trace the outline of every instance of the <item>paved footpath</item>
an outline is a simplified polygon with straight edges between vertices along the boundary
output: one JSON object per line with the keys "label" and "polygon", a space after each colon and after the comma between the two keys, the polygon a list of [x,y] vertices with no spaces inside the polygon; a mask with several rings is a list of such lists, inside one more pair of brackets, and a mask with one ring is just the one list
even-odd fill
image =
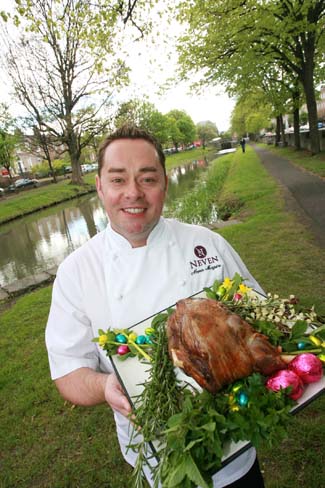
{"label": "paved footpath", "polygon": [[276,179],[285,190],[285,196],[288,210],[296,213],[298,217],[312,232],[318,245],[325,248],[325,180],[301,169],[289,161],[263,148],[256,146],[252,146],[260,158],[267,171]]}

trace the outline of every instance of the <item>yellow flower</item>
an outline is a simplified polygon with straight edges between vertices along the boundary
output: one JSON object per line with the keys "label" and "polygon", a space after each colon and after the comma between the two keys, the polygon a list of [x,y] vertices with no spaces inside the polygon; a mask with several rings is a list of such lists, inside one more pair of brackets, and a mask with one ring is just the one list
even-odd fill
{"label": "yellow flower", "polygon": [[239,406],[235,405],[232,405],[230,408],[230,410],[234,412],[239,411]]}
{"label": "yellow flower", "polygon": [[103,334],[99,336],[99,341],[98,341],[100,346],[103,347],[106,343],[108,339],[107,335],[105,334]]}
{"label": "yellow flower", "polygon": [[223,285],[222,285],[226,290],[227,292],[230,289],[233,283],[233,281],[228,277],[227,276],[224,280]]}
{"label": "yellow flower", "polygon": [[133,332],[129,334],[128,339],[130,341],[135,341],[136,337],[137,339],[137,334]]}
{"label": "yellow flower", "polygon": [[239,292],[242,294],[247,294],[250,290],[251,292],[251,288],[250,288],[243,284],[240,284],[239,287]]}

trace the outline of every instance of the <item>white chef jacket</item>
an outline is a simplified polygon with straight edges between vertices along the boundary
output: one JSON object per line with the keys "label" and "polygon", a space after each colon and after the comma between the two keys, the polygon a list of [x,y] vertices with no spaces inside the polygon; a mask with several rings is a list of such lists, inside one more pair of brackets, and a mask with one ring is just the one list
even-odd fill
{"label": "white chef jacket", "polygon": [[[263,294],[262,289],[251,275],[239,256],[223,237],[203,227],[181,223],[172,219],[161,218],[149,236],[146,246],[133,248],[126,239],[114,231],[110,226],[69,255],[59,267],[53,289],[52,302],[46,332],[46,342],[52,379],[56,379],[82,367],[87,367],[105,372],[113,372],[105,353],[91,340],[99,334],[98,329],[125,328],[135,324],[172,305],[178,300],[192,295],[213,284],[216,279],[222,280],[226,277],[233,277],[237,271],[245,280],[247,284]],[[214,478],[214,488],[220,488],[233,482],[244,475],[255,461],[255,450],[251,448],[217,473]],[[114,412],[118,437],[123,455],[130,464],[135,465],[136,454],[132,450],[125,451],[129,441],[129,421],[118,412]]]}

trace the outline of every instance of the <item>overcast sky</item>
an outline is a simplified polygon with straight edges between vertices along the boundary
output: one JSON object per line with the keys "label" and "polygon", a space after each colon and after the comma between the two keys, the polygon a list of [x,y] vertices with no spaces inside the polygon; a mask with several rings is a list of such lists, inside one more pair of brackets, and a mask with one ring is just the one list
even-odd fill
{"label": "overcast sky", "polygon": [[235,104],[234,100],[229,98],[222,86],[203,88],[199,94],[189,94],[189,83],[170,82],[171,88],[160,94],[159,85],[164,84],[167,79],[174,77],[177,69],[177,53],[174,45],[176,36],[180,31],[181,27],[175,19],[173,22],[160,20],[160,28],[162,33],[160,42],[152,42],[152,39],[131,43],[126,40],[126,48],[129,54],[125,61],[132,68],[131,77],[132,84],[129,89],[124,91],[125,99],[128,99],[129,94],[135,96],[147,95],[150,102],[154,103],[158,110],[165,113],[173,109],[181,109],[186,111],[192,118],[195,123],[208,120],[215,122],[219,131],[229,130],[230,124],[230,116]]}
{"label": "overcast sky", "polygon": [[[140,97],[147,96],[149,101],[153,103],[160,112],[165,113],[173,109],[185,110],[192,118],[195,123],[202,121],[209,120],[215,123],[219,131],[229,130],[231,112],[235,104],[234,100],[230,99],[221,87],[202,88],[200,94],[189,94],[189,84],[173,82],[170,83],[171,88],[161,93],[160,85],[170,78],[174,76],[177,65],[177,55],[173,46],[173,39],[180,27],[176,22],[172,26],[170,22],[164,25],[160,24],[162,34],[161,41],[155,44],[150,40],[135,43],[130,41],[125,34],[128,55],[124,58],[132,70],[130,75],[131,83],[129,87],[121,90],[118,100],[125,101],[133,97]],[[4,84],[0,81],[0,101],[8,101],[8,95],[11,90],[10,83]],[[21,109],[14,103],[11,108],[14,116],[21,114]]]}

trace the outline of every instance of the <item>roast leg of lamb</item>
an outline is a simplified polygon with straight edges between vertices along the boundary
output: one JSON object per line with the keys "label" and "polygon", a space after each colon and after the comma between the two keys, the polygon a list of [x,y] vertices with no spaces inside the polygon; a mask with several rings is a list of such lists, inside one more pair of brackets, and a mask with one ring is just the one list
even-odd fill
{"label": "roast leg of lamb", "polygon": [[224,304],[211,299],[190,298],[181,300],[176,304],[176,309],[168,319],[167,330],[169,352],[175,366],[179,367],[188,375],[195,379],[198,384],[212,393],[217,392],[220,388],[254,372],[258,372],[264,375],[269,375],[276,371],[286,367],[278,349],[270,344],[267,337],[257,332],[243,319],[229,310]]}

